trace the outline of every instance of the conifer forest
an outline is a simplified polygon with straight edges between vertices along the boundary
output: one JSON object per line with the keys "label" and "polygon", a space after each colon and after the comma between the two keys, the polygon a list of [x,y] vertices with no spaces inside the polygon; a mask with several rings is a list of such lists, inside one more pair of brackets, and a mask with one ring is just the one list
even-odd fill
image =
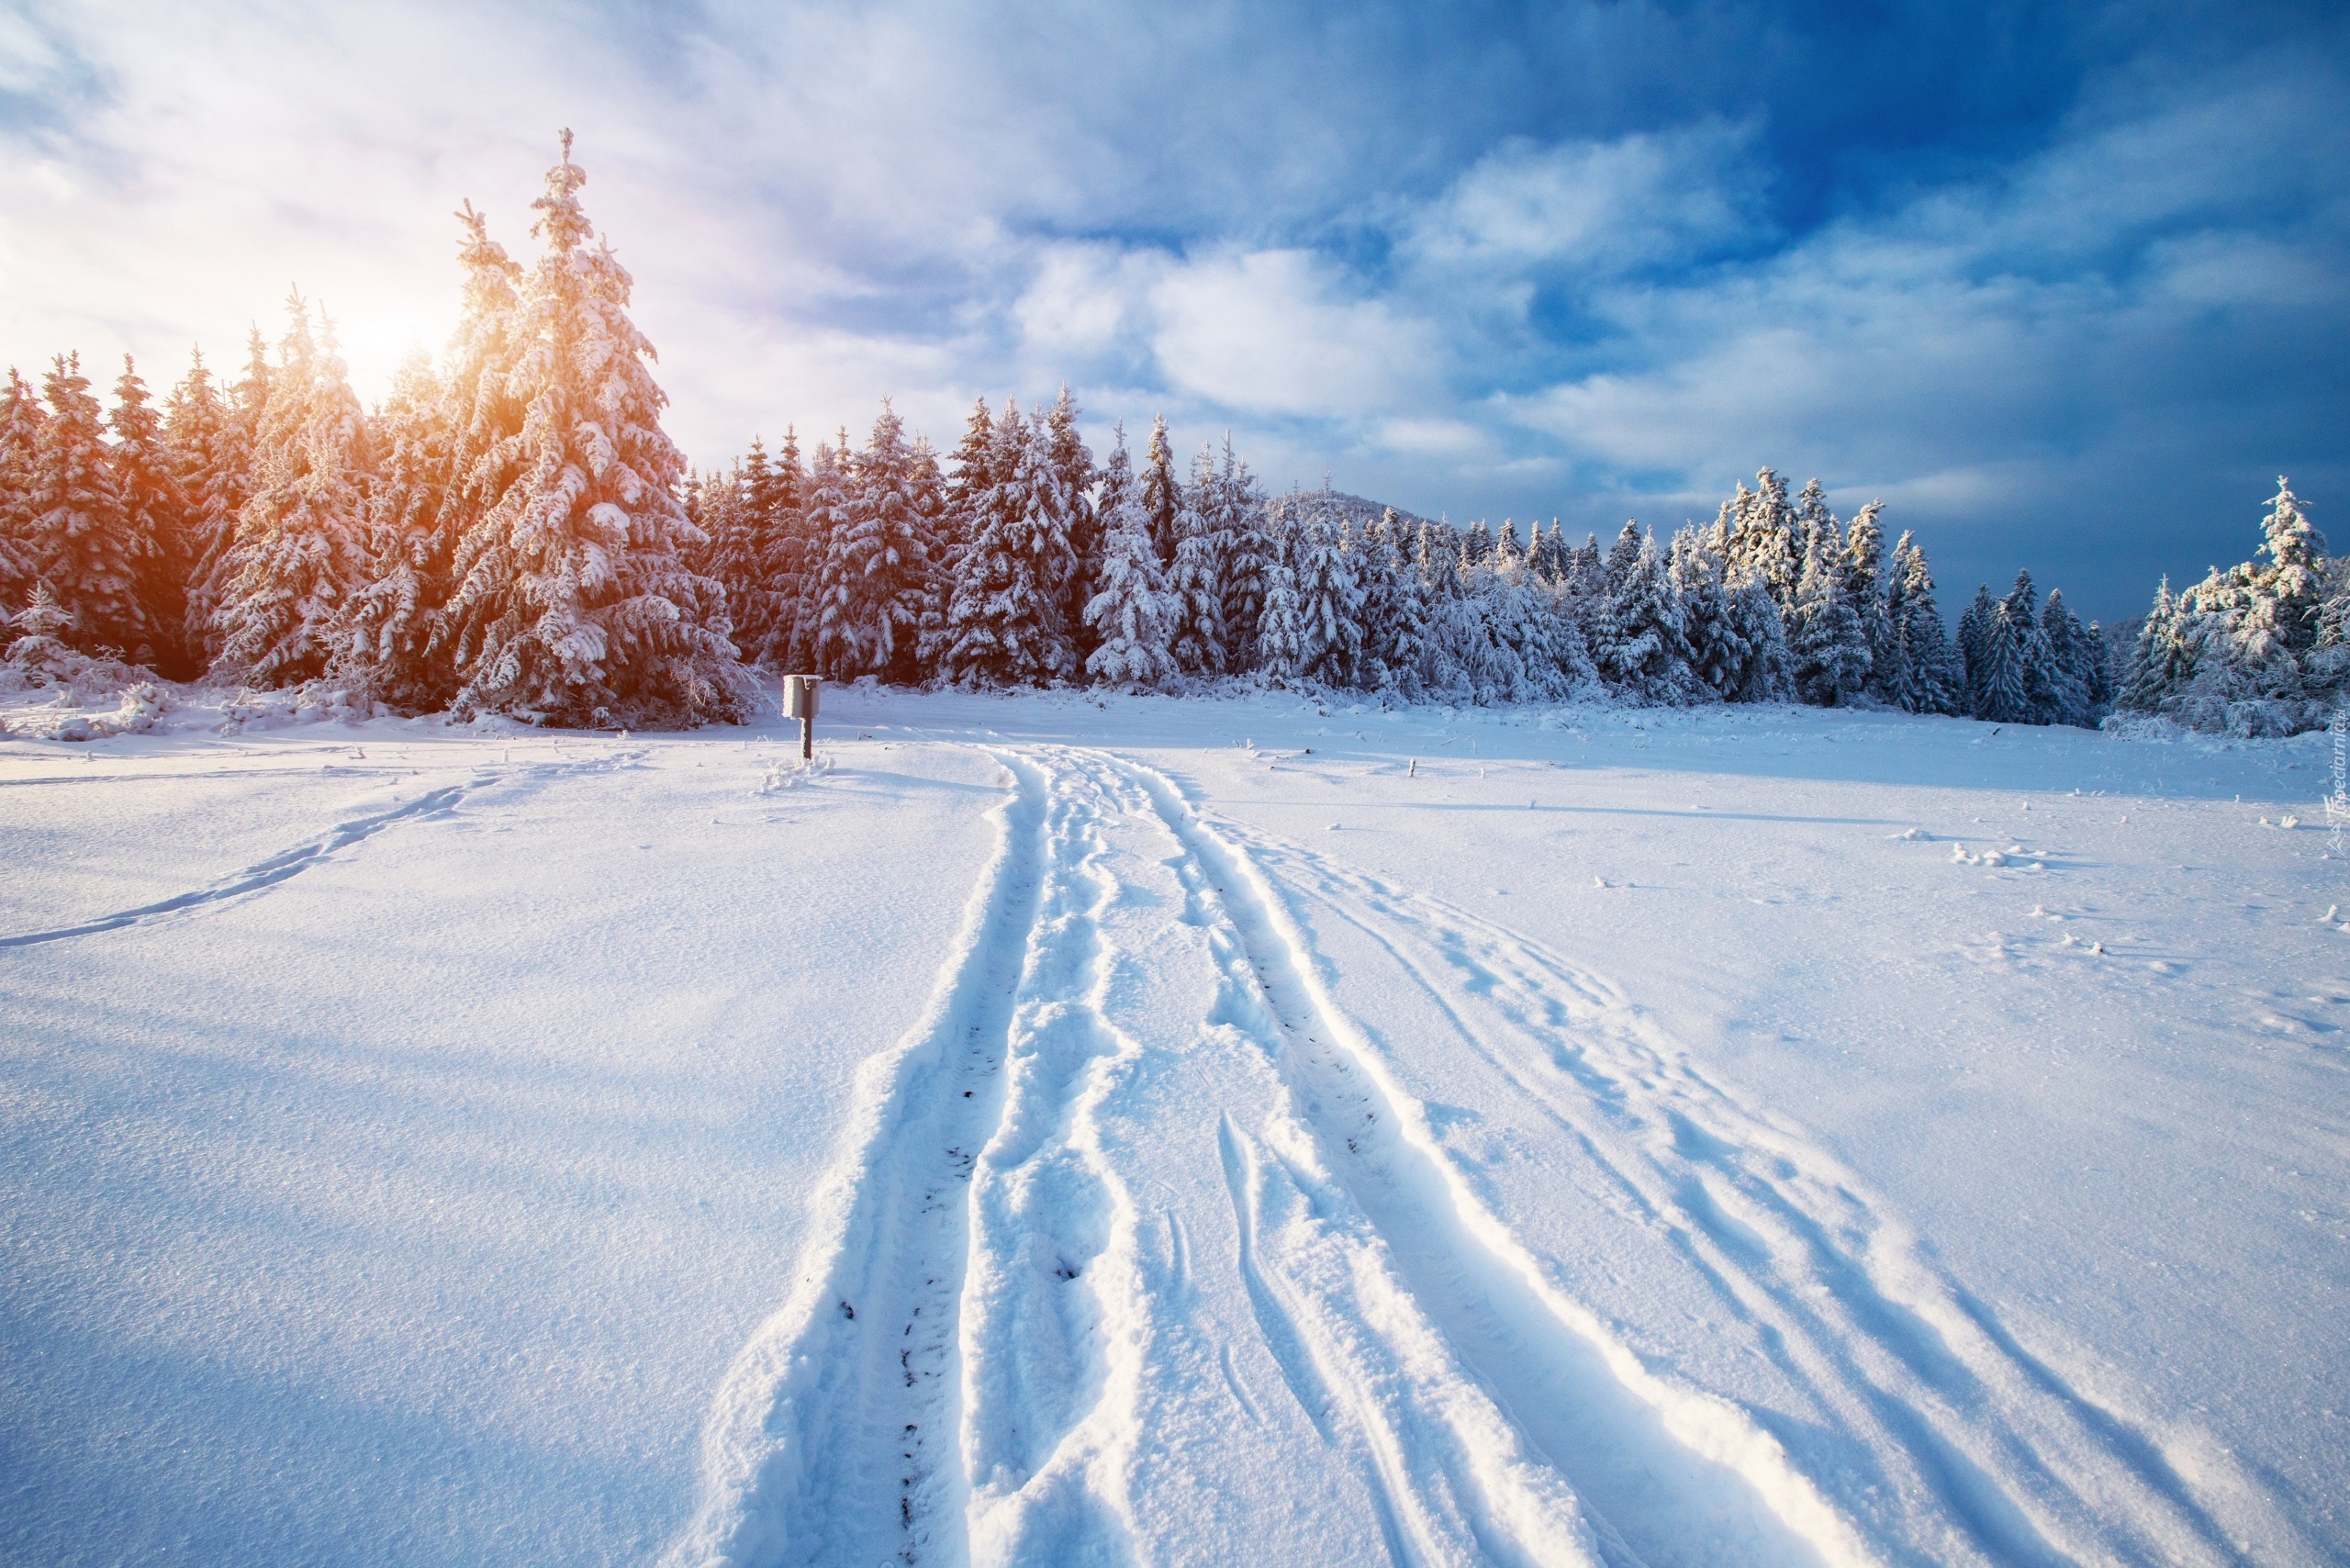
{"label": "conifer forest", "polygon": [[1922,542],[1888,533],[1876,503],[1840,519],[1815,478],[1797,490],[1766,466],[1705,522],[1569,541],[1558,524],[1416,518],[1328,488],[1270,495],[1226,437],[1184,458],[1162,419],[1090,450],[1073,398],[979,400],[945,455],[882,402],[869,431],[801,439],[783,409],[779,442],[697,472],[665,432],[654,349],[630,319],[631,275],[590,226],[567,134],[531,225],[539,253],[518,262],[469,203],[459,215],[460,328],[437,364],[415,359],[372,409],[352,392],[327,313],[291,296],[274,346],[256,327],[235,372],[218,372],[200,351],[160,402],[128,358],[104,406],[76,353],[59,353],[34,386],[13,368],[0,412],[0,601],[10,608],[6,666],[33,686],[63,655],[116,662],[171,680],[315,690],[337,709],[507,715],[554,727],[653,727],[742,721],[756,706],[753,673],[794,670],[903,685],[1172,689],[1228,679],[1484,705],[1604,696],[1636,704],[1793,702],[2089,727],[2118,708],[2224,733],[2288,734],[2322,722],[2350,665],[2350,583],[2281,482],[2255,559],[2175,594],[2167,586],[2119,648],[2021,570],[2003,594],[1980,588],[1950,631]]}

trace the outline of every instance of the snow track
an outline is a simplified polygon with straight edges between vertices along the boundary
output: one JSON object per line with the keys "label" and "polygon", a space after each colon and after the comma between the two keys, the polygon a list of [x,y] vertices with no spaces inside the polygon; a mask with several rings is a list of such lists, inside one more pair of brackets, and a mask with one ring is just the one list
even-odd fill
{"label": "snow track", "polygon": [[1712,1081],[1609,986],[1514,933],[1436,899],[1394,888],[1295,845],[1231,827],[1223,830],[1319,908],[1359,929],[1414,976],[1508,1089],[1530,1101],[1616,1184],[1623,1212],[1683,1251],[1733,1316],[1752,1325],[1788,1374],[1836,1417],[1836,1440],[1818,1444],[1808,1468],[1882,1546],[1939,1562],[2237,1562],[2244,1555],[2155,1444],[2023,1348],[1987,1306],[1949,1276],[1847,1170],[1789,1127]]}
{"label": "snow track", "polygon": [[67,926],[0,937],[0,947],[17,947],[111,931],[197,910],[273,887],[327,858],[398,823],[449,814],[466,797],[472,786],[453,785],[433,790],[392,810],[348,821],[311,841],[243,868],[206,888],[135,908],[117,912]]}
{"label": "snow track", "polygon": [[[1609,987],[1510,931],[1279,839],[1203,816],[1168,778],[1099,750],[1042,746],[1000,754],[1012,778],[998,847],[921,1023],[867,1066],[844,1157],[818,1202],[817,1241],[790,1298],[738,1357],[709,1417],[702,1504],[671,1562],[844,1564],[1389,1560],[1401,1565],[2234,1562],[2242,1553],[2156,1446],[2032,1355],[1822,1151],[1707,1078]],[[1422,996],[1461,1060],[1589,1168],[1622,1247],[1682,1271],[1753,1338],[1815,1413],[1803,1420],[1745,1407],[1655,1365],[1572,1292],[1567,1269],[1515,1232],[1497,1192],[1452,1148],[1375,1030],[1339,1008],[1312,932],[1348,927]]]}

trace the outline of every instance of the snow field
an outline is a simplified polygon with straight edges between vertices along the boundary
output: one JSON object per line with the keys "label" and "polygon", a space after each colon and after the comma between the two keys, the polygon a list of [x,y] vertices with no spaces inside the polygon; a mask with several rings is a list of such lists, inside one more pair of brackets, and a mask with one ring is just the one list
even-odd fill
{"label": "snow field", "polygon": [[1843,713],[1334,713],[1285,697],[1202,702],[844,693],[829,698],[818,767],[789,767],[777,735],[424,741],[397,724],[218,745],[183,734],[0,754],[0,790],[48,801],[29,828],[103,898],[8,869],[0,1170],[8,1198],[5,1552],[52,1561],[147,1561],[188,1540],[218,1561],[549,1559],[742,1562],[2325,1562],[2343,1553],[2340,1306],[2349,1258],[2339,876],[2322,832],[2269,827],[2319,788],[2317,739],[2237,748]]}

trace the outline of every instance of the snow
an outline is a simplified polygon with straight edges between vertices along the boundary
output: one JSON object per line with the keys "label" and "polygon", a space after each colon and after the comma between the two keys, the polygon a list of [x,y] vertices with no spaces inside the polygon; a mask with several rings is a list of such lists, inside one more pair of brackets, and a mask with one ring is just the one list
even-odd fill
{"label": "snow", "polygon": [[59,1562],[312,1561],[1775,1562],[2338,1560],[2350,1552],[2343,1014],[2350,1000],[2343,871],[2322,823],[2328,739],[2232,743],[2150,723],[2116,734],[1793,708],[1382,711],[1278,693],[1210,700],[903,693],[829,689],[813,767],[798,766],[795,727],[620,737],[414,722],[235,723],[186,690],[141,734],[0,747],[0,1559]]}

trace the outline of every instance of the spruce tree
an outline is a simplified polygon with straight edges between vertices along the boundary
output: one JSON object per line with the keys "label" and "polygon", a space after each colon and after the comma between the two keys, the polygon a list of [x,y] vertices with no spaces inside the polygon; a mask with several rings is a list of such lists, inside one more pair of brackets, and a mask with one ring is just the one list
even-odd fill
{"label": "spruce tree", "polygon": [[1702,695],[1723,700],[1739,689],[1750,652],[1731,616],[1721,559],[1707,547],[1695,526],[1684,526],[1674,534],[1667,557],[1667,574],[1682,611],[1684,634],[1689,649],[1689,667]]}
{"label": "spruce tree", "polygon": [[208,666],[219,645],[217,594],[226,582],[224,567],[233,543],[237,518],[250,492],[250,450],[245,431],[230,406],[215,386],[199,350],[193,356],[190,370],[168,398],[163,427],[176,480],[186,505],[184,516],[184,608],[179,637],[185,656],[198,668]]}
{"label": "spruce tree", "polygon": [[144,637],[132,651],[134,661],[151,666],[167,678],[183,679],[196,672],[182,636],[185,609],[187,502],[177,480],[173,455],[165,438],[162,412],[155,408],[130,356],[127,355],[106,422],[115,438],[109,455],[122,505],[125,533],[136,574],[135,590],[140,605]]}
{"label": "spruce tree", "polygon": [[43,384],[49,414],[39,426],[33,454],[28,543],[32,576],[48,583],[62,610],[71,618],[62,638],[75,650],[94,654],[107,647],[130,657],[152,643],[148,619],[138,590],[149,568],[140,541],[132,537],[104,434],[100,408],[73,356],[58,356]]}
{"label": "spruce tree", "polygon": [[1779,610],[1785,623],[1791,627],[1803,565],[1800,535],[1795,509],[1788,501],[1785,482],[1772,468],[1758,469],[1756,489],[1750,491],[1741,483],[1731,503],[1727,563],[1732,581],[1759,580]]}
{"label": "spruce tree", "polygon": [[1179,539],[1178,519],[1183,505],[1181,487],[1174,471],[1164,416],[1156,416],[1147,449],[1140,481],[1142,504],[1150,521],[1154,544],[1164,566],[1173,567]]}
{"label": "spruce tree", "polygon": [[[843,679],[870,674],[902,682],[918,677],[919,637],[930,581],[930,527],[915,507],[912,451],[904,439],[902,421],[886,398],[866,447],[846,461],[845,505],[831,522],[825,559],[818,573],[818,594],[824,607],[818,632],[820,669],[828,676]],[[1038,431],[1049,452],[1052,431],[1047,423]]]}
{"label": "spruce tree", "polygon": [[1080,664],[1092,649],[1093,638],[1083,615],[1098,583],[1102,545],[1100,521],[1091,495],[1099,475],[1076,423],[1080,410],[1066,383],[1045,419],[1053,468],[1066,502],[1071,557],[1064,616]]}
{"label": "spruce tree", "polygon": [[1266,525],[1266,498],[1247,465],[1237,458],[1228,431],[1223,445],[1217,480],[1215,532],[1223,542],[1223,598],[1221,619],[1225,634],[1225,668],[1237,672],[1254,666],[1254,640],[1262,613],[1263,571],[1272,545]]}
{"label": "spruce tree", "polygon": [[1169,649],[1173,615],[1121,424],[1110,456],[1102,470],[1100,501],[1102,541],[1097,589],[1083,612],[1095,644],[1086,662],[1086,673],[1098,683],[1147,689],[1164,686],[1175,672]]}
{"label": "spruce tree", "polygon": [[[1178,613],[1171,650],[1183,673],[1212,678],[1225,673],[1225,640],[1223,621],[1224,585],[1221,541],[1200,506],[1214,503],[1214,461],[1211,449],[1203,446],[1193,466],[1192,484],[1177,494],[1177,511],[1171,525],[1173,546],[1168,584]],[[1152,474],[1146,470],[1144,490],[1146,508],[1153,504]],[[1154,443],[1164,433],[1155,428]]]}
{"label": "spruce tree", "polygon": [[847,573],[850,535],[856,525],[854,509],[856,495],[853,462],[845,428],[837,431],[837,443],[819,442],[811,460],[806,516],[809,547],[807,613],[810,664],[817,674],[843,679],[860,672]]}
{"label": "spruce tree", "polygon": [[1697,686],[1683,610],[1670,576],[1651,534],[1640,534],[1628,523],[1609,560],[1610,593],[1599,622],[1602,632],[1590,651],[1601,680],[1637,701],[1684,705],[1696,698]]}
{"label": "spruce tree", "polygon": [[1358,680],[1363,638],[1360,589],[1346,543],[1344,524],[1326,484],[1325,490],[1307,504],[1292,542],[1292,561],[1301,632],[1298,675],[1337,688],[1352,687]]}
{"label": "spruce tree", "polygon": [[1819,706],[1846,706],[1867,689],[1872,656],[1862,623],[1844,584],[1841,542],[1830,513],[1825,525],[1812,528],[1794,610],[1795,633],[1791,642],[1798,692],[1804,701]]}
{"label": "spruce tree", "polygon": [[240,517],[218,620],[223,637],[219,661],[224,668],[252,686],[288,686],[326,673],[350,599],[369,577],[364,486],[367,465],[363,416],[329,330],[323,343],[312,335],[308,308],[297,295],[288,301],[289,328],[269,382],[269,399],[254,442],[254,487]]}
{"label": "spruce tree", "polygon": [[654,349],[626,314],[632,281],[607,245],[597,245],[577,194],[587,176],[572,161],[569,131],[535,208],[544,253],[526,278],[513,314],[515,357],[506,388],[521,410],[520,426],[483,459],[513,477],[458,542],[454,561],[458,585],[447,612],[462,682],[453,708],[460,717],[497,711],[566,726],[666,726],[744,719],[756,708],[756,689],[735,660],[721,584],[686,569],[678,553],[693,535],[677,494],[686,465],[658,421],[666,399],[649,371]]}
{"label": "spruce tree", "polygon": [[454,672],[432,616],[450,593],[451,500],[459,478],[449,417],[451,398],[421,353],[408,359],[396,376],[391,395],[368,423],[375,472],[365,502],[371,566],[368,579],[352,595],[338,638],[343,672],[364,678],[371,696],[404,711],[431,711],[445,702],[454,687]]}
{"label": "spruce tree", "polygon": [[1304,655],[1304,626],[1289,546],[1293,534],[1287,523],[1286,507],[1277,501],[1270,510],[1267,530],[1270,548],[1261,568],[1263,596],[1256,638],[1257,669],[1278,685],[1297,678]]}
{"label": "spruce tree", "polygon": [[1929,563],[1907,531],[1895,548],[1887,600],[1894,668],[1886,678],[1888,700],[1908,712],[1956,715],[1965,711],[1965,675],[1959,650],[1951,644],[1936,599]]}
{"label": "spruce tree", "polygon": [[1061,614],[1071,556],[1062,490],[1052,459],[1049,430],[1040,416],[1033,431],[1010,401],[994,427],[988,465],[999,476],[981,510],[979,531],[963,554],[947,611],[941,674],[959,683],[1013,687],[1046,684],[1075,675],[1074,643]]}
{"label": "spruce tree", "polygon": [[[31,546],[35,460],[40,428],[46,418],[34,391],[11,366],[6,396],[0,398],[0,610],[25,602],[36,583]],[[9,634],[0,627],[0,638]]]}

